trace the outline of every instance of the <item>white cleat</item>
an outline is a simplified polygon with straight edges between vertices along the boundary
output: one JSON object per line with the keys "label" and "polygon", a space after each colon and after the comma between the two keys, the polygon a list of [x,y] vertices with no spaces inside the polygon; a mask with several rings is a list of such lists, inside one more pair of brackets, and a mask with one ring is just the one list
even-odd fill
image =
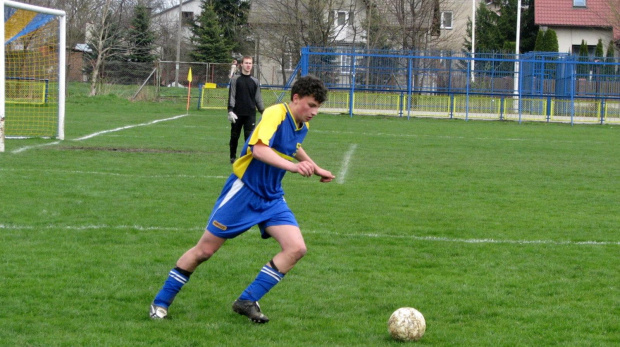
{"label": "white cleat", "polygon": [[162,319],[166,318],[168,313],[167,308],[155,305],[156,304],[151,304],[150,307],[150,312],[149,314],[151,319]]}

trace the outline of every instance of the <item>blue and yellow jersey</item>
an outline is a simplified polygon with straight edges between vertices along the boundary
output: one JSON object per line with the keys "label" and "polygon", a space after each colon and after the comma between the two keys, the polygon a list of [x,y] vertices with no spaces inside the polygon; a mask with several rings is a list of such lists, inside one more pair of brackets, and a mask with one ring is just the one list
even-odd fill
{"label": "blue and yellow jersey", "polygon": [[309,129],[308,123],[304,123],[299,128],[286,104],[282,103],[267,108],[262,115],[261,120],[256,126],[251,136],[241,151],[241,157],[233,164],[233,173],[244,182],[247,187],[263,198],[271,200],[281,197],[284,193],[281,186],[281,181],[286,171],[254,159],[251,152],[253,147],[259,140],[270,147],[278,154],[289,161],[293,161],[298,149],[301,145]]}

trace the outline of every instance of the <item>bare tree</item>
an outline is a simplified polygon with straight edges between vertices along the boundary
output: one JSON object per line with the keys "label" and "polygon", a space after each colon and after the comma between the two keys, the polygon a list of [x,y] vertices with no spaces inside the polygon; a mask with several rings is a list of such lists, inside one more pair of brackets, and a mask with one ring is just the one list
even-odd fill
{"label": "bare tree", "polygon": [[87,40],[91,50],[90,55],[91,66],[92,64],[90,95],[93,96],[97,94],[105,59],[106,60],[118,55],[125,54],[126,50],[123,45],[124,29],[128,26],[124,21],[125,0],[99,0],[99,6],[96,6],[97,12],[96,21],[92,25],[87,33]]}
{"label": "bare tree", "polygon": [[[283,81],[287,81],[286,71],[289,65],[295,65],[300,59],[301,48],[307,46],[335,47],[334,46],[352,45],[361,38],[361,28],[354,20],[362,9],[356,0],[254,0],[252,4],[252,10],[250,14],[249,23],[253,31],[254,39],[261,42],[257,46],[263,47],[261,54],[275,61],[280,65]],[[342,18],[338,18],[339,13],[344,14]]]}
{"label": "bare tree", "polygon": [[[20,0],[23,2],[35,5],[62,10],[66,12],[67,20],[67,47],[71,49],[75,47],[78,43],[86,43],[87,28],[89,24],[95,22],[99,13],[98,9],[102,6],[102,0]],[[166,8],[168,0],[113,0],[112,3],[124,3],[124,8],[133,8],[137,3],[142,3],[153,11]]]}

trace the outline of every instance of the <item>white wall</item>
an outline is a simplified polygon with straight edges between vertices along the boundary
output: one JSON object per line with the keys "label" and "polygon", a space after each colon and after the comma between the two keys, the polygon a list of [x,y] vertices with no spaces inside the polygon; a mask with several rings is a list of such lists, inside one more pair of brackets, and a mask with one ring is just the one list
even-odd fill
{"label": "white wall", "polygon": [[559,52],[566,53],[572,53],[576,54],[579,52],[572,52],[571,50],[573,45],[580,45],[582,40],[586,41],[587,45],[594,46],[597,44],[599,39],[601,39],[604,47],[604,52],[605,52],[609,43],[612,38],[612,33],[611,29],[590,28],[592,29],[584,28],[552,27],[548,27],[555,31],[558,38]]}
{"label": "white wall", "polygon": [[[171,31],[176,31],[179,19],[178,0],[177,1],[176,6],[166,11],[160,13],[153,16],[152,20],[158,24],[167,27]],[[199,0],[195,0],[188,2],[184,2],[182,6],[182,12],[194,12],[194,19],[201,13],[200,2]],[[184,26],[182,30],[182,34],[184,38],[189,39],[192,33],[189,26]]]}

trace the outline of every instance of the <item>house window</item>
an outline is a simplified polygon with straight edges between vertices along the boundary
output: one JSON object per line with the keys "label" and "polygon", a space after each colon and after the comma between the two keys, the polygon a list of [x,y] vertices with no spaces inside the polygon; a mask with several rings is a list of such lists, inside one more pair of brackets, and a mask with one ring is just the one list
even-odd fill
{"label": "house window", "polygon": [[292,53],[285,53],[283,63],[285,71],[292,71],[293,69],[293,57]]}
{"label": "house window", "polygon": [[189,12],[183,11],[182,14],[182,22],[184,26],[190,26],[194,21],[194,12]]}
{"label": "house window", "polygon": [[573,0],[573,6],[576,7],[586,7],[586,0]]}
{"label": "house window", "polygon": [[353,25],[354,15],[354,13],[352,12],[339,11],[335,11],[335,25],[338,26],[342,26],[346,25],[351,26]]}
{"label": "house window", "polygon": [[453,27],[453,12],[451,11],[443,11],[445,12],[441,12],[441,28],[444,29],[452,29]]}
{"label": "house window", "polygon": [[[596,46],[594,45],[587,45],[588,55],[588,57],[593,57],[595,56]],[[581,45],[572,45],[571,50],[572,54],[577,55],[579,55]]]}
{"label": "house window", "polygon": [[337,15],[337,21],[336,25],[338,26],[342,26],[345,25],[346,21],[346,12],[338,12]]}

